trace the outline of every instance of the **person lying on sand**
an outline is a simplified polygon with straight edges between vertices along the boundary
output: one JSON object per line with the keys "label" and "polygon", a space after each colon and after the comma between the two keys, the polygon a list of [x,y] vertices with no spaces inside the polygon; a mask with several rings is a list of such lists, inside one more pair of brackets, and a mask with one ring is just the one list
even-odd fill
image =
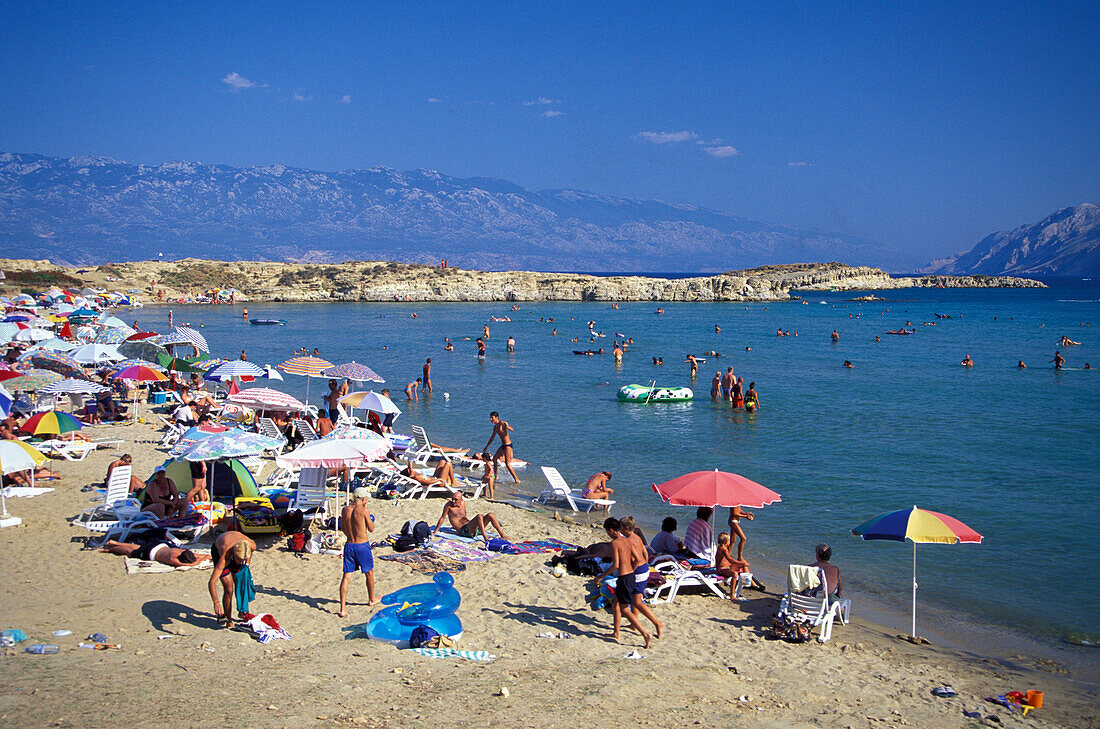
{"label": "person lying on sand", "polygon": [[486,524],[491,525],[503,539],[509,540],[494,514],[490,512],[483,515],[476,515],[471,519],[467,517],[465,501],[461,493],[455,492],[445,504],[441,515],[433,532],[437,532],[446,519],[461,536],[475,538],[479,532],[487,542],[489,538],[486,531]]}
{"label": "person lying on sand", "polygon": [[143,561],[155,561],[173,567],[181,567],[199,564],[211,557],[205,555],[198,555],[188,549],[173,548],[166,540],[152,540],[140,543],[119,542],[114,540],[109,540],[101,551],[117,555],[136,558]]}

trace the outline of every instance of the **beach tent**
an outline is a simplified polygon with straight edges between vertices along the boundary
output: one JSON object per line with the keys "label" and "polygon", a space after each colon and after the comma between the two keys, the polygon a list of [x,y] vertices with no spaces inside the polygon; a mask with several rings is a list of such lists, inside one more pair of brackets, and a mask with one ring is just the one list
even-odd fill
{"label": "beach tent", "polygon": [[[207,487],[211,494],[211,499],[231,506],[237,497],[259,497],[258,486],[251,472],[236,458],[219,461],[207,462]],[[166,472],[180,493],[186,493],[192,486],[190,467],[186,460],[172,460],[165,463]],[[147,485],[152,482],[152,475],[146,481]]]}

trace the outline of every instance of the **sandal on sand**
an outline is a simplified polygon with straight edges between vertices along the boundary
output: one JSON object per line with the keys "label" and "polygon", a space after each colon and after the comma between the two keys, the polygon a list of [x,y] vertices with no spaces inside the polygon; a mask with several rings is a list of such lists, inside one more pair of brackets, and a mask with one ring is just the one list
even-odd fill
{"label": "sandal on sand", "polygon": [[958,695],[958,692],[949,685],[933,688],[931,692],[934,696],[945,698],[954,697]]}

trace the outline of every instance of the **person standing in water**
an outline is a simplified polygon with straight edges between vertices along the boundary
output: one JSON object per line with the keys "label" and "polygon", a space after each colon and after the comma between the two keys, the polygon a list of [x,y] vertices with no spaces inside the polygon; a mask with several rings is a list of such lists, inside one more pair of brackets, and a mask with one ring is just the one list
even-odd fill
{"label": "person standing in water", "polygon": [[1051,362],[1055,365],[1055,370],[1061,370],[1065,362],[1065,358],[1061,356],[1060,351],[1056,351],[1054,358]]}
{"label": "person standing in water", "polygon": [[242,311],[242,319],[246,321],[248,320],[248,311],[247,307],[244,307]]}
{"label": "person standing in water", "polygon": [[478,359],[484,359],[486,350],[486,346],[484,340],[480,337],[476,339],[477,355]]}
{"label": "person standing in water", "polygon": [[490,439],[482,450],[487,451],[495,438],[499,438],[500,444],[493,457],[494,473],[495,478],[499,465],[499,461],[503,458],[507,470],[517,485],[520,481],[511,464],[514,453],[514,446],[509,432],[515,430],[505,421],[501,420],[497,411],[492,411],[489,416],[490,421],[493,425],[493,430]]}
{"label": "person standing in water", "polygon": [[737,377],[732,389],[731,396],[732,408],[737,409],[741,409],[745,407],[745,402],[743,390],[743,378],[738,378]]}
{"label": "person standing in water", "polygon": [[690,376],[692,380],[696,379],[698,368],[698,362],[693,354],[688,353],[686,356],[687,361],[690,365]]}
{"label": "person standing in water", "polygon": [[721,390],[722,375],[720,371],[716,371],[714,378],[712,380],[710,391],[710,395],[712,399],[717,400],[720,398]]}
{"label": "person standing in water", "polygon": [[423,386],[422,388],[425,393],[432,393],[433,389],[431,379],[431,358],[427,358],[425,363],[423,366]]}
{"label": "person standing in water", "polygon": [[747,410],[754,411],[761,409],[757,391],[755,389],[755,382],[750,382],[749,389],[745,396],[745,405]]}

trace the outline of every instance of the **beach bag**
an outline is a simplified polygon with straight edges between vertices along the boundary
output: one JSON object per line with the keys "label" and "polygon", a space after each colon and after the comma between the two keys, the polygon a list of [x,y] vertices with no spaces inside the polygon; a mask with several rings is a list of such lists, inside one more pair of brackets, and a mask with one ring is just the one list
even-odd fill
{"label": "beach bag", "polygon": [[418,625],[411,633],[409,641],[411,648],[418,648],[423,647],[432,639],[440,636],[440,633],[427,625]]}
{"label": "beach bag", "polygon": [[431,539],[431,528],[425,521],[419,521],[412,527],[412,535],[417,547],[422,547],[427,545]]}
{"label": "beach bag", "polygon": [[400,531],[393,544],[393,550],[396,552],[407,552],[413,550],[418,546],[417,541],[414,535],[414,523],[411,521],[406,521]]}
{"label": "beach bag", "polygon": [[512,543],[502,538],[492,538],[487,541],[485,546],[488,551],[497,552],[506,552],[514,547]]}
{"label": "beach bag", "polygon": [[309,543],[311,539],[311,532],[307,529],[291,534],[287,541],[287,547],[289,551],[299,553],[307,552]]}
{"label": "beach bag", "polygon": [[302,531],[304,526],[304,513],[300,510],[297,509],[287,512],[280,518],[280,522],[282,529],[285,534],[293,535]]}

